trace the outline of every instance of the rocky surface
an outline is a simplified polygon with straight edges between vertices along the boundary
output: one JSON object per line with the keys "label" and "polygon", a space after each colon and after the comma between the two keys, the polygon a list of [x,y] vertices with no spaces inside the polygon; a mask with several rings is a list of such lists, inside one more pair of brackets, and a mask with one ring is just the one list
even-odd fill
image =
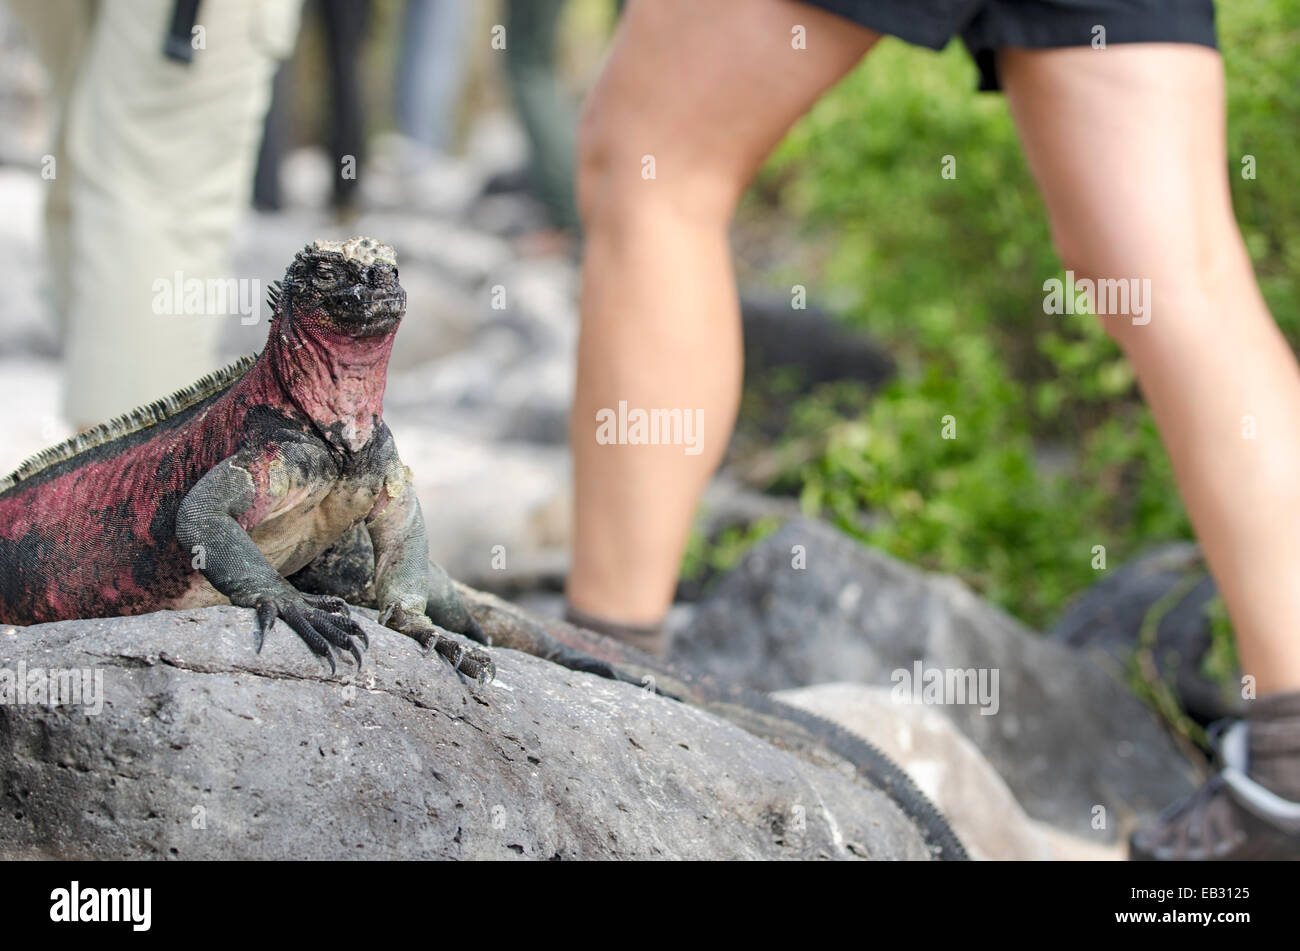
{"label": "rocky surface", "polygon": [[517,652],[497,650],[498,679],[484,688],[470,684],[409,640],[365,620],[372,644],[364,668],[333,679],[288,630],[273,630],[260,657],[252,651],[252,611],[223,607],[107,620],[76,621],[0,631],[0,669],[85,668],[103,672],[102,709],[9,703],[0,708],[0,858],[699,858],[924,858],[921,837],[887,797],[840,774],[795,758],[708,714],[631,686],[569,671]]}
{"label": "rocky surface", "polygon": [[928,575],[862,545],[823,523],[797,518],[753,548],[693,612],[674,644],[671,659],[759,689],[774,690],[840,681],[892,687],[920,661],[922,669],[998,671],[997,711],[987,716],[976,703],[935,705],[987,758],[1031,817],[1091,839],[1096,806],[1105,807],[1107,839],[1114,841],[1135,818],[1158,810],[1189,792],[1200,777],[1197,764],[1187,759],[1117,675],[1102,669],[1090,659],[1036,635],[978,598],[954,579]]}
{"label": "rocky surface", "polygon": [[833,683],[776,692],[777,699],[832,721],[866,738],[898,763],[941,810],[973,858],[991,860],[1125,860],[1126,848],[1099,829],[1087,837],[1068,834],[1028,816],[1009,788],[976,746],[934,707],[900,703],[891,698],[891,689],[848,683]]}
{"label": "rocky surface", "polygon": [[[1209,608],[1218,591],[1197,545],[1193,543],[1167,544],[1109,572],[1106,577],[1077,598],[1048,636],[1053,640],[1081,651],[1107,669],[1130,669],[1139,646],[1149,651],[1153,666],[1168,683],[1183,710],[1202,724],[1240,714],[1242,703],[1239,693],[1207,676],[1203,667],[1212,644]],[[1150,644],[1142,644],[1143,628],[1148,619],[1153,626]],[[1240,671],[1234,668],[1229,673],[1231,683],[1239,683]]]}

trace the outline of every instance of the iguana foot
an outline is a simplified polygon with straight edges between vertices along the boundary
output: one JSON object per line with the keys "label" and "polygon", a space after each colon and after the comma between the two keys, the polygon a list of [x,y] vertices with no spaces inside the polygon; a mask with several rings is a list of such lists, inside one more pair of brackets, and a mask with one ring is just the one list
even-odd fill
{"label": "iguana foot", "polygon": [[474,679],[481,685],[489,683],[495,676],[495,666],[488,652],[474,648],[467,648],[446,637],[434,633],[433,638],[432,649],[449,662],[458,671]]}
{"label": "iguana foot", "polygon": [[[453,668],[483,684],[490,682],[495,676],[495,666],[488,652],[474,648],[467,648],[440,634],[430,619],[424,614],[405,610],[398,604],[390,604],[380,613],[379,622],[412,638],[428,651],[435,652],[449,662]],[[465,634],[476,640],[487,637],[477,625],[471,621],[471,630]]]}
{"label": "iguana foot", "polygon": [[272,629],[277,618],[281,619],[302,638],[312,652],[328,661],[333,675],[338,673],[331,646],[347,651],[355,657],[359,669],[362,663],[362,655],[357,640],[368,648],[368,638],[357,622],[350,617],[346,603],[338,597],[305,595],[300,594],[293,597],[262,599],[256,605],[258,628],[256,639],[256,649],[260,654],[266,634]]}

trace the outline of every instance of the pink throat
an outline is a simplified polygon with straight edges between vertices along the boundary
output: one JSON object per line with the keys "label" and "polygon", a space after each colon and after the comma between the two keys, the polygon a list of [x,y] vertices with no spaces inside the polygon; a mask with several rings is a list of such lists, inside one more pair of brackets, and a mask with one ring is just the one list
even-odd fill
{"label": "pink throat", "polygon": [[273,324],[268,346],[272,348],[272,364],[285,392],[297,407],[317,426],[328,441],[338,449],[351,452],[359,450],[369,443],[382,413],[387,368],[395,333],[365,338],[352,337],[317,323],[285,327],[278,315]]}

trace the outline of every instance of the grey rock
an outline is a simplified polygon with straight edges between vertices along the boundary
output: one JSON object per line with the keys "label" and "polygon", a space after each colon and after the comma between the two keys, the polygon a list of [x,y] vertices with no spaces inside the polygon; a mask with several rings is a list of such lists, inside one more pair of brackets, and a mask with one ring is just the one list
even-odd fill
{"label": "grey rock", "polygon": [[511,441],[557,445],[566,443],[569,400],[572,388],[572,362],[540,353],[530,356],[518,333],[500,323],[478,331],[463,350],[391,374],[385,406],[428,422],[430,426],[456,428],[486,442]]}
{"label": "grey rock", "polygon": [[567,560],[571,501],[569,457],[565,448],[507,441],[492,442],[475,433],[438,426],[430,420],[385,411],[404,461],[414,472],[429,535],[431,556],[458,578],[496,591],[509,575],[542,576],[562,574]]}
{"label": "grey rock", "polygon": [[404,637],[363,619],[372,643],[361,671],[345,665],[335,680],[283,626],[272,631],[261,656],[252,652],[252,611],[222,607],[115,619],[64,622],[0,632],[0,669],[89,668],[102,673],[102,709],[6,703],[0,712],[0,858],[336,859],[341,858],[924,858],[921,836],[883,793],[775,748],[713,716],[637,688],[570,671],[509,650],[496,650],[497,680],[484,687],[470,684]]}
{"label": "grey rock", "polygon": [[531,341],[533,348],[562,352],[571,359],[570,351],[576,345],[578,325],[577,297],[579,280],[575,264],[566,258],[552,256],[515,260],[500,268],[493,274],[493,282],[500,284],[505,293],[505,307],[495,313],[527,329],[534,335]]}
{"label": "grey rock", "polygon": [[[483,440],[561,445],[566,442],[569,404],[573,386],[576,322],[573,268],[565,262],[537,260],[512,264],[492,280],[499,287],[502,310],[489,308],[487,292],[459,297],[458,306],[446,307],[447,295],[442,295],[432,322],[418,308],[428,308],[425,291],[418,284],[408,288],[408,315],[397,344],[415,355],[399,363],[390,375],[385,405],[440,427],[450,425]],[[420,339],[436,337],[455,340],[454,351],[416,363],[431,348],[418,346]]]}
{"label": "grey rock", "polygon": [[1095,830],[1088,839],[1070,835],[1028,817],[1003,780],[976,747],[947,718],[931,706],[900,703],[891,697],[890,688],[841,683],[820,685],[778,692],[776,699],[832,721],[866,738],[898,763],[941,810],[973,858],[992,860],[1123,860],[1126,856],[1126,846],[1114,843],[1104,844],[1104,837]]}
{"label": "grey rock", "polygon": [[860,332],[855,331],[820,308],[793,309],[788,300],[750,299],[742,301],[742,315],[745,338],[745,363],[747,374],[794,366],[802,371],[804,384],[809,385],[837,380],[855,379],[872,384],[882,383],[895,375],[894,359]]}
{"label": "grey rock", "polygon": [[[754,530],[781,524],[801,513],[797,499],[755,491],[724,469],[710,483],[695,518],[695,531],[710,545],[718,545],[728,533],[744,533],[745,537]],[[689,574],[685,573],[679,579],[675,596],[677,602],[667,621],[670,632],[679,630],[685,619],[693,613],[695,605],[727,573],[722,567],[709,563],[697,563]]]}
{"label": "grey rock", "polygon": [[511,191],[506,193],[486,194],[476,200],[466,215],[466,220],[476,229],[502,237],[513,238],[545,230],[553,227],[549,212],[545,205],[530,195],[519,191]]}
{"label": "grey rock", "polygon": [[[1094,806],[1107,807],[1109,835],[1191,791],[1201,775],[1115,673],[1104,670],[1090,659],[1036,635],[950,578],[928,575],[866,547],[821,522],[799,518],[754,547],[697,608],[685,630],[678,633],[670,659],[767,691],[838,681],[893,686],[897,670],[912,673],[918,660],[927,668],[997,670],[999,711],[985,716],[976,704],[938,706],[987,757],[1031,816],[1071,832],[1091,836]],[[800,550],[807,563],[803,569],[792,566]]]}
{"label": "grey rock", "polygon": [[408,296],[407,312],[399,329],[390,364],[390,375],[421,366],[428,361],[455,353],[465,346],[476,329],[475,313],[479,303],[459,285],[446,279],[430,267],[404,266],[401,271],[402,282]]}
{"label": "grey rock", "polygon": [[513,112],[507,108],[482,112],[469,131],[465,147],[465,162],[473,168],[480,169],[486,178],[523,167],[528,161],[530,149],[525,131]]}
{"label": "grey rock", "polygon": [[400,268],[405,269],[413,263],[427,264],[435,268],[448,279],[470,288],[487,282],[482,288],[482,301],[488,302],[492,274],[512,259],[513,252],[507,243],[497,238],[459,225],[444,219],[415,217],[397,212],[372,211],[364,214],[349,227],[352,233],[380,235],[396,249]]}
{"label": "grey rock", "polygon": [[742,412],[727,452],[727,468],[745,483],[764,490],[804,462],[810,462],[814,444],[806,440],[788,440],[793,411],[799,400],[834,382],[857,384],[836,396],[849,412],[861,409],[874,390],[894,375],[895,361],[866,335],[820,308],[794,309],[789,299],[751,298],[741,299],[745,351]]}
{"label": "grey rock", "polygon": [[1074,601],[1048,637],[1083,652],[1105,666],[1127,668],[1138,646],[1144,623],[1152,610],[1162,612],[1156,623],[1151,651],[1156,668],[1166,677],[1182,708],[1200,724],[1240,714],[1243,705],[1239,693],[1214,682],[1201,668],[1211,645],[1211,625],[1207,607],[1217,596],[1217,589],[1196,543],[1182,542],[1163,546],[1113,570]]}

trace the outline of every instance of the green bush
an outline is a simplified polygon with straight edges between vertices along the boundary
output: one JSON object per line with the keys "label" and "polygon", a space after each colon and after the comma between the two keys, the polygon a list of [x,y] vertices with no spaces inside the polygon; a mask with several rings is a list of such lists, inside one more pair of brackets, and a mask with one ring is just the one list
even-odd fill
{"label": "green bush", "polygon": [[[793,129],[764,169],[747,210],[770,201],[808,223],[807,245],[824,248],[814,280],[804,264],[774,278],[802,285],[877,337],[899,359],[899,378],[869,402],[835,387],[825,387],[796,405],[786,439],[817,441],[818,453],[782,474],[778,486],[799,493],[807,510],[826,515],[846,530],[916,564],[961,576],[979,591],[1034,626],[1048,625],[1071,595],[1098,580],[1093,546],[1105,546],[1108,568],[1155,542],[1192,535],[1164,453],[1126,362],[1092,318],[1043,318],[1043,280],[1063,273],[1050,241],[1043,206],[1022,158],[1003,97],[973,92],[975,69],[957,43],[938,55],[888,40]],[[1300,302],[1294,277],[1300,264],[1300,168],[1293,141],[1300,124],[1300,0],[1220,6],[1220,30],[1230,89],[1229,169],[1239,219],[1273,314],[1293,341],[1300,335]],[[1255,157],[1257,178],[1244,181],[1238,163],[1247,152]],[[957,157],[957,181],[938,174],[945,154]],[[956,439],[941,439],[945,416],[955,419]]]}

